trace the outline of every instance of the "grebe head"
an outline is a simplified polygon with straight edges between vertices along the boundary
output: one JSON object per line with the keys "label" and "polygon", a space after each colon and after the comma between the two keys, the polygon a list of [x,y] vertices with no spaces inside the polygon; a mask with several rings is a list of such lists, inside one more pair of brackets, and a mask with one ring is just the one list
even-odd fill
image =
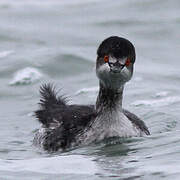
{"label": "grebe head", "polygon": [[135,53],[135,49],[133,45],[129,40],[117,36],[113,36],[104,40],[100,45],[97,51],[96,72],[97,76],[100,80],[100,84],[103,88],[108,89],[117,90],[123,87],[125,83],[131,79],[133,72],[133,67],[135,60],[136,56]]}

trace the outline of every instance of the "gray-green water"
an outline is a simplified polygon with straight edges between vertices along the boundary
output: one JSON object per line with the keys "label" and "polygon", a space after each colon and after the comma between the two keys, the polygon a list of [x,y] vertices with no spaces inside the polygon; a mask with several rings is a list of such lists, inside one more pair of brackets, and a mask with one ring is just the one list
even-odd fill
{"label": "gray-green water", "polygon": [[[98,180],[102,179],[113,180],[131,179],[154,180],[180,180],[180,75],[180,10],[180,0],[124,0],[120,1],[90,0],[85,1],[81,0],[43,0],[30,1],[22,0],[0,0],[0,7],[0,134],[0,180],[7,180],[70,180],[74,179],[81,180]],[[145,121],[150,130],[152,135],[148,137],[127,139],[123,143],[112,145],[94,145],[81,148],[65,153],[49,154],[32,146],[34,131],[40,126],[33,116],[33,111],[38,107],[37,103],[39,99],[38,88],[44,82],[53,82],[70,96],[71,103],[87,104],[95,102],[97,94],[98,84],[94,69],[97,47],[102,40],[110,35],[118,35],[129,39],[136,45],[137,56],[134,77],[126,86],[124,94],[124,107],[135,113]]]}

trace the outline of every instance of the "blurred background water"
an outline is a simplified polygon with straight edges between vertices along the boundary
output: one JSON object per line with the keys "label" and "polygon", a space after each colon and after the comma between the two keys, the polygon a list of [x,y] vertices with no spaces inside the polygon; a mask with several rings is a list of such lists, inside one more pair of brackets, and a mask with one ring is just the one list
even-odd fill
{"label": "blurred background water", "polygon": [[[180,0],[123,0],[119,1],[95,0],[0,0],[0,104],[0,180],[44,180],[55,179],[68,180],[72,179],[83,180],[94,180],[105,179],[110,180],[151,179],[180,180],[180,90],[180,50]],[[39,85],[45,82],[53,82],[69,96],[72,103],[95,104],[98,88],[98,83],[94,69],[96,57],[96,49],[101,41],[111,35],[117,35],[127,38],[135,44],[137,55],[134,77],[126,86],[124,94],[124,107],[135,113],[145,121],[151,132],[151,136],[142,138],[130,138],[119,144],[109,145],[102,144],[89,146],[64,153],[49,154],[31,145],[34,131],[41,126],[35,119],[32,112],[38,108],[39,94]]]}

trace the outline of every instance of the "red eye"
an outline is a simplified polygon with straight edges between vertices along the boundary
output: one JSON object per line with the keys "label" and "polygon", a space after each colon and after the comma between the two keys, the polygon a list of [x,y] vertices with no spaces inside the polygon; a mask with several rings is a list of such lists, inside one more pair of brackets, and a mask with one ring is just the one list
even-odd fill
{"label": "red eye", "polygon": [[129,58],[127,58],[125,65],[128,66],[129,66],[131,62]]}
{"label": "red eye", "polygon": [[104,56],[104,61],[107,63],[109,60],[109,56],[107,55]]}

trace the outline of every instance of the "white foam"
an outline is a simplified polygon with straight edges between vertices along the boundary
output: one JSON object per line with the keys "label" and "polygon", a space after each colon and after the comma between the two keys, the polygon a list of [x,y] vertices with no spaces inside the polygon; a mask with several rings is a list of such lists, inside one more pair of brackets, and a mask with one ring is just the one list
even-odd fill
{"label": "white foam", "polygon": [[1,171],[21,172],[27,171],[32,172],[50,174],[85,174],[92,175],[96,173],[98,169],[96,164],[95,163],[92,158],[87,157],[79,155],[69,155],[67,156],[63,156],[51,157],[34,159],[22,160],[0,160],[0,167]]}
{"label": "white foam", "polygon": [[170,93],[167,91],[162,91],[157,93],[156,92],[155,97],[164,97],[168,95]]}
{"label": "white foam", "polygon": [[0,52],[0,58],[2,58],[6,57],[11,54],[15,52],[11,50],[7,50],[9,51],[4,51]]}
{"label": "white foam", "polygon": [[96,87],[84,88],[83,88],[79,90],[74,94],[77,95],[84,93],[94,92],[98,92],[99,88],[100,87],[94,86]]}
{"label": "white foam", "polygon": [[143,100],[138,100],[130,104],[136,106],[144,105],[151,106],[155,107],[164,106],[175,103],[180,102],[180,97],[178,96],[175,96],[171,97],[167,97],[159,99],[155,99]]}
{"label": "white foam", "polygon": [[42,76],[42,75],[37,69],[30,67],[26,67],[28,68],[25,68],[16,72],[12,80],[9,84],[11,85],[15,85],[30,84],[39,80]]}

